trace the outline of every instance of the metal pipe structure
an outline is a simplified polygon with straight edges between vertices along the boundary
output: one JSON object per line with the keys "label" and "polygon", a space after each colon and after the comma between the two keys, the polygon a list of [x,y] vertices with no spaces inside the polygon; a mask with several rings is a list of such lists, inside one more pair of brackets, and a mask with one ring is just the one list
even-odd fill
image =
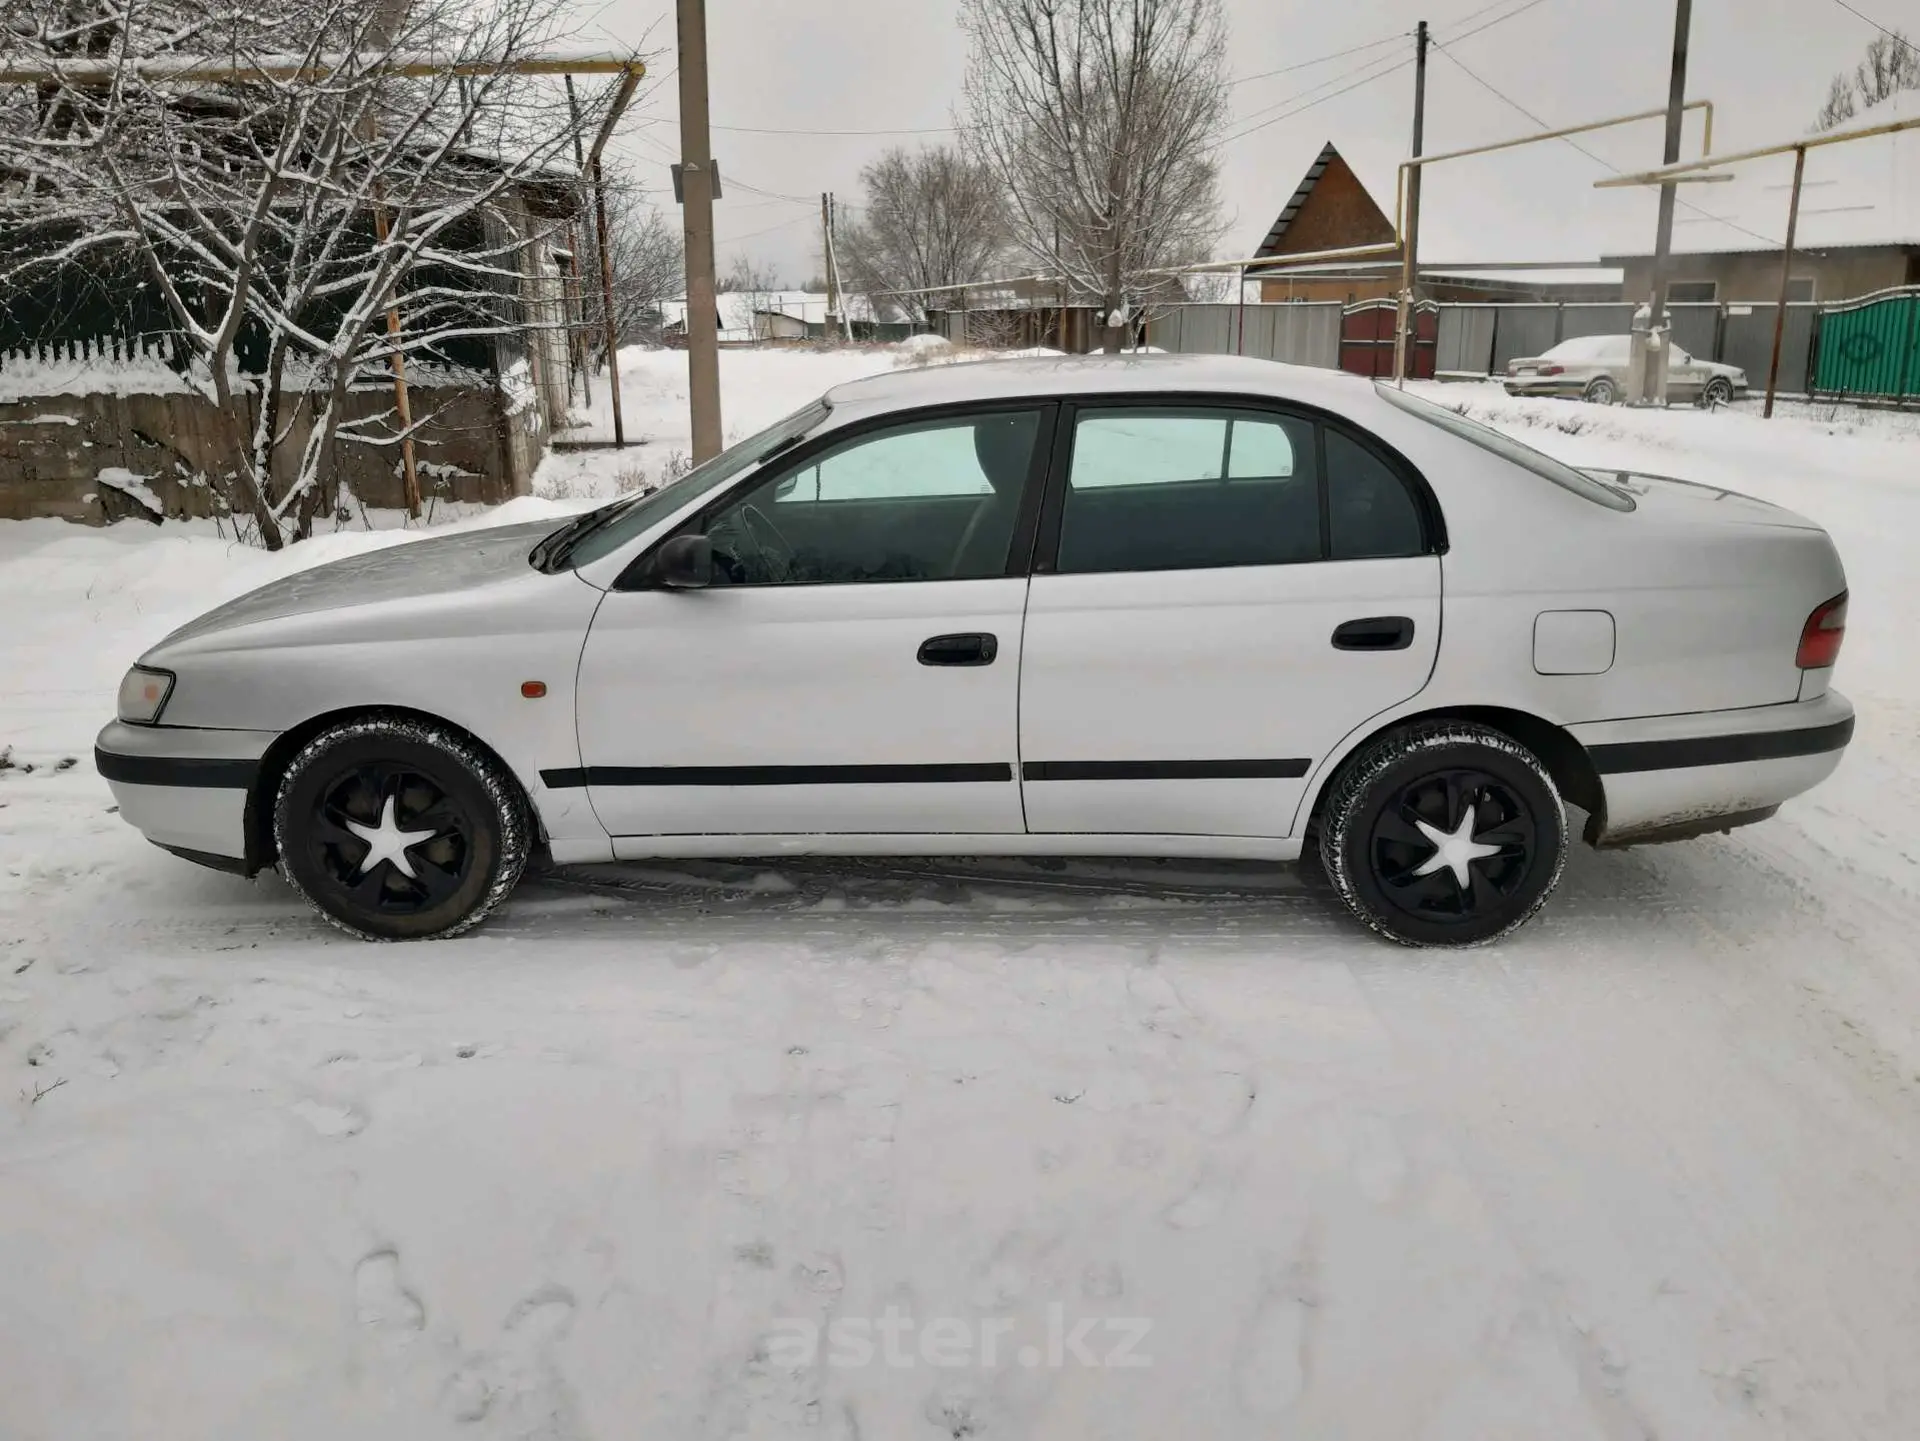
{"label": "metal pipe structure", "polygon": [[[1398,235],[1404,231],[1404,206],[1407,175],[1412,168],[1429,166],[1452,160],[1497,152],[1550,140],[1560,139],[1653,119],[1664,119],[1667,113],[1665,106],[1599,121],[1526,135],[1499,142],[1410,159],[1401,163],[1396,191],[1395,229]],[[1702,158],[1710,156],[1714,129],[1714,101],[1704,99],[1685,103],[1683,110],[1703,110]],[[1626,183],[1626,180],[1596,182],[1601,187]]]}
{"label": "metal pipe structure", "polygon": [[1781,298],[1777,313],[1765,415],[1772,416],[1776,394],[1792,263],[1795,248],[1806,153],[1811,150],[1920,128],[1920,116],[1880,124],[1835,131],[1759,147],[1595,182],[1595,189],[1665,184],[1751,161],[1792,153],[1796,158],[1784,255]]}
{"label": "metal pipe structure", "polygon": [[[1397,171],[1395,229],[1403,258],[1403,288],[1408,294],[1416,280],[1414,256],[1417,252],[1417,202],[1413,195],[1412,175],[1426,167],[1446,161],[1503,151],[1546,141],[1565,138],[1652,119],[1668,119],[1669,109],[1662,107],[1603,120],[1526,135],[1499,142],[1426,156],[1416,155],[1401,163]],[[1684,103],[1679,112],[1696,109],[1704,110],[1703,154],[1710,153],[1713,127],[1713,101],[1703,100]],[[1403,306],[1396,327],[1396,357],[1404,356],[1409,344],[1408,333],[1412,323],[1410,306]]]}
{"label": "metal pipe structure", "polygon": [[1776,312],[1767,390],[1763,418],[1771,419],[1774,412],[1788,303],[1806,158],[1806,146],[1796,147],[1789,216],[1783,251],[1780,297]]}
{"label": "metal pipe structure", "polygon": [[1753,160],[1808,150],[1920,128],[1920,116],[1844,131],[1838,130],[1746,150],[1684,162],[1652,170],[1594,181],[1594,188],[1607,189],[1661,184],[1693,174],[1732,166]]}

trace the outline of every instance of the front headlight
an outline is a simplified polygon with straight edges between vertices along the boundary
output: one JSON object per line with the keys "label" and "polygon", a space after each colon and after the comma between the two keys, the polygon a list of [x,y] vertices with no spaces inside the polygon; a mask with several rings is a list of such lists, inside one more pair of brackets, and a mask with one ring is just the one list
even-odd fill
{"label": "front headlight", "polygon": [[163,670],[136,666],[131,668],[119,686],[117,701],[117,714],[120,721],[137,724],[153,724],[157,722],[175,682],[175,675]]}

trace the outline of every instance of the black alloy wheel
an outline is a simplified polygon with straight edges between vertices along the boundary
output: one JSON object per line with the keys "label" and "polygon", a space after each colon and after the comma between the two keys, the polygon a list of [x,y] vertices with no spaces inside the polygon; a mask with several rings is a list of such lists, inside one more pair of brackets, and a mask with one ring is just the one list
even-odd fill
{"label": "black alloy wheel", "polygon": [[369,939],[417,939],[456,934],[478,923],[511,890],[527,860],[529,830],[525,804],[513,780],[492,756],[449,727],[410,717],[371,717],[330,728],[306,744],[291,760],[277,793],[274,831],[283,872],[291,884],[331,922]]}
{"label": "black alloy wheel", "polygon": [[1510,737],[1483,725],[1440,721],[1414,726],[1383,737],[1357,754],[1333,784],[1322,814],[1321,852],[1330,880],[1354,914],[1381,934],[1407,945],[1473,945],[1495,939],[1527,921],[1557,884],[1566,851],[1565,809],[1549,775],[1534,755]]}

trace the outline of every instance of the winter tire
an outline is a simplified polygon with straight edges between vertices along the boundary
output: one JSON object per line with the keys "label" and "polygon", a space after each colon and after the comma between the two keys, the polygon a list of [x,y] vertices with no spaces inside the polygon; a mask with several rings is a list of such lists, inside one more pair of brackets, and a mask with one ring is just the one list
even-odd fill
{"label": "winter tire", "polygon": [[363,938],[381,940],[429,939],[457,935],[482,921],[512,891],[528,860],[531,830],[524,801],[514,779],[494,757],[449,727],[414,717],[374,716],[332,726],[306,743],[291,760],[275,796],[273,825],[281,872],[294,889],[332,923]]}
{"label": "winter tire", "polygon": [[1588,383],[1582,398],[1591,403],[1610,406],[1617,400],[1618,389],[1614,380],[1607,376],[1599,376]]}
{"label": "winter tire", "polygon": [[1384,736],[1354,756],[1333,783],[1323,814],[1319,840],[1323,865],[1338,895],[1360,920],[1387,938],[1408,946],[1468,946],[1490,942],[1520,926],[1540,908],[1559,880],[1568,843],[1564,806],[1550,776],[1530,750],[1499,731],[1466,721],[1419,724]]}
{"label": "winter tire", "polygon": [[1716,377],[1708,382],[1702,391],[1701,404],[1705,409],[1712,409],[1729,404],[1733,398],[1732,384],[1724,377]]}

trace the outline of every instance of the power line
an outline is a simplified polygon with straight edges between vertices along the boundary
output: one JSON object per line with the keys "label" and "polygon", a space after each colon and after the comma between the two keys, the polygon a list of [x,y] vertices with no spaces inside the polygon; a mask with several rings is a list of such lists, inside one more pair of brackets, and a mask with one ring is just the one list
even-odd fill
{"label": "power line", "polygon": [[[1545,0],[1527,0],[1522,5],[1506,14],[1498,16],[1472,29],[1450,37],[1449,43],[1457,44],[1496,26],[1507,22],[1545,2]],[[1485,9],[1474,14],[1485,14]],[[1470,15],[1467,19],[1475,18]]]}
{"label": "power line", "polygon": [[797,216],[770,226],[735,237],[726,238],[719,242],[729,245],[736,245],[781,230],[787,229],[804,221],[811,221],[811,216]]}
{"label": "power line", "polygon": [[1904,36],[1872,19],[1846,0],[1834,0],[1840,7],[1907,49],[1920,55],[1920,47],[1917,47]]}
{"label": "power line", "polygon": [[1223,138],[1219,144],[1228,144],[1300,114],[1406,68],[1414,63],[1411,58],[1404,58],[1386,68],[1365,76],[1342,88],[1238,131]]}
{"label": "power line", "polygon": [[1229,88],[1254,81],[1292,73],[1334,60],[1402,41],[1412,32],[1402,31],[1374,41],[1276,69],[1237,78],[1229,81]]}
{"label": "power line", "polygon": [[[1414,63],[1409,57],[1365,75],[1348,85],[1252,125],[1248,125],[1224,138],[1220,143],[1227,144],[1290,118],[1406,68]],[[1292,105],[1321,89],[1366,70],[1378,62],[1368,61],[1357,67],[1288,98],[1254,112],[1246,118],[1250,120],[1276,108]],[[1526,0],[1518,6],[1454,37],[1453,44],[1479,34],[1535,8],[1547,0]],[[1470,12],[1458,22],[1464,24],[1508,4],[1510,0],[1497,0],[1492,4]]]}
{"label": "power line", "polygon": [[[1543,130],[1555,128],[1542,118],[1483,78],[1435,42],[1435,46],[1452,64],[1480,86]],[[1771,247],[1782,244],[1779,240],[1754,231],[1735,221],[1711,214],[1676,195],[1676,203],[1700,217],[1721,223]],[[1557,137],[1581,155],[1617,176],[1624,173],[1610,162],[1586,148],[1570,137]]]}

